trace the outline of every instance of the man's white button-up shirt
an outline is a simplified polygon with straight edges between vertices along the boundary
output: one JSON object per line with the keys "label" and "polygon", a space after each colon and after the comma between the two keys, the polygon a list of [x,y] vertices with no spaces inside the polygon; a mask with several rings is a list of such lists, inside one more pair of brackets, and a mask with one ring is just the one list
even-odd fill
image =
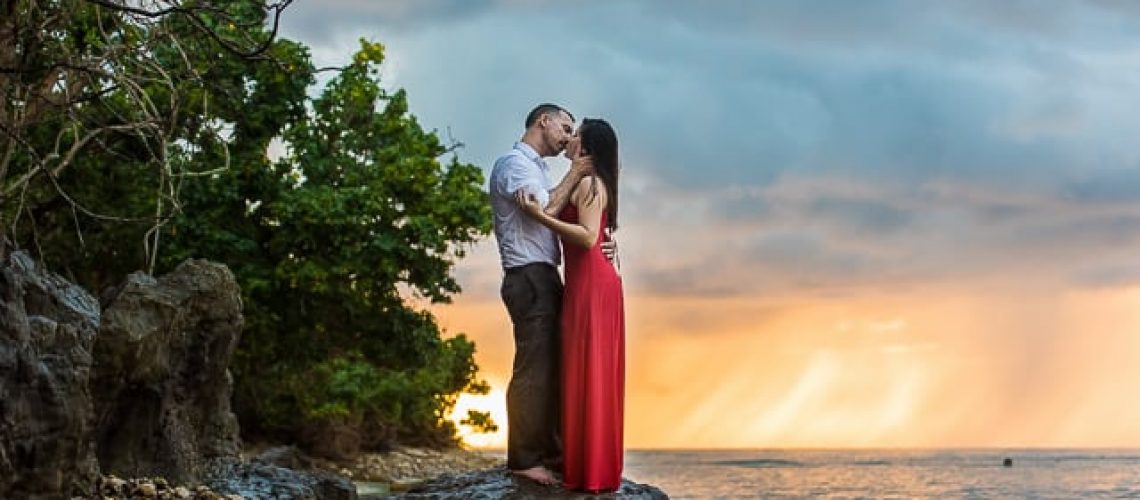
{"label": "man's white button-up shirt", "polygon": [[559,265],[561,258],[558,238],[554,232],[524,213],[515,200],[514,193],[520,189],[535,196],[543,207],[549,203],[550,191],[554,187],[549,167],[533,148],[522,142],[516,142],[511,151],[498,158],[493,167],[489,184],[489,189],[493,213],[494,230],[497,241],[503,268],[507,269],[537,262]]}

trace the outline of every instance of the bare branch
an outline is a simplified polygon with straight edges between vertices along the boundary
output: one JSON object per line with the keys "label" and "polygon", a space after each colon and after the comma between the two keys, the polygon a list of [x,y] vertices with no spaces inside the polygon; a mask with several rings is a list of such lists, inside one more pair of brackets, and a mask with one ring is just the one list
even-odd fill
{"label": "bare branch", "polygon": [[[277,40],[281,14],[294,0],[258,1],[256,15],[215,0],[192,2],[180,0],[82,0],[79,10],[36,0],[13,10],[14,16],[0,20],[0,171],[0,206],[18,195],[19,205],[0,220],[0,230],[38,245],[58,236],[58,231],[45,231],[37,224],[72,225],[79,245],[92,240],[85,232],[84,219],[148,225],[142,240],[148,269],[153,270],[158,259],[162,228],[183,210],[180,192],[186,179],[219,174],[231,166],[229,142],[212,118],[211,101],[231,90],[226,83],[207,78],[213,67],[202,68],[201,47],[230,61],[236,58],[282,64],[268,53]],[[92,153],[112,161],[140,162],[154,181],[147,196],[155,203],[140,217],[110,215],[76,197],[87,190],[73,191],[67,173]],[[222,167],[195,172],[178,161],[178,150],[188,141],[190,148],[217,148],[224,160]],[[184,91],[188,82],[198,82],[206,91],[192,101]],[[75,36],[74,27],[88,30]],[[98,41],[86,44],[88,35]]]}
{"label": "bare branch", "polygon": [[114,2],[106,0],[86,0],[87,2],[101,6],[110,10],[129,13],[150,18],[159,18],[175,12],[186,11],[180,5],[174,4],[170,7],[154,11],[150,11],[145,9],[129,6],[124,2]]}
{"label": "bare branch", "polygon": [[129,6],[123,3],[110,0],[84,0],[90,3],[115,11],[124,12],[153,19],[164,17],[168,15],[183,15],[203,33],[211,38],[229,52],[245,59],[260,59],[276,40],[280,24],[280,18],[285,9],[291,4],[293,0],[283,0],[279,2],[263,6],[263,10],[273,12],[273,19],[271,32],[265,41],[251,50],[246,50],[221,37],[216,31],[208,26],[206,22],[197,12],[204,11],[220,11],[212,8],[196,6],[192,8],[185,7],[178,3],[172,2],[170,7],[153,11]]}

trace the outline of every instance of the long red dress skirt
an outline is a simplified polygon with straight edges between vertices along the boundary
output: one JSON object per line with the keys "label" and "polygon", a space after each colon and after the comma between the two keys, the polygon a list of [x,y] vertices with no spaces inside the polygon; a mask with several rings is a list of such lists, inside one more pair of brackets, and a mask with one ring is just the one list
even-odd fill
{"label": "long red dress skirt", "polygon": [[[564,455],[563,471],[565,488],[584,491],[602,491],[615,490],[620,486],[623,463],[624,356],[624,314],[622,282],[614,267],[603,255],[599,243],[587,250],[578,246],[564,245],[565,265],[565,287],[561,317],[563,412],[562,417]],[[569,205],[560,215],[561,219],[573,223],[579,222],[576,207]],[[603,215],[601,227],[605,227],[607,218]]]}

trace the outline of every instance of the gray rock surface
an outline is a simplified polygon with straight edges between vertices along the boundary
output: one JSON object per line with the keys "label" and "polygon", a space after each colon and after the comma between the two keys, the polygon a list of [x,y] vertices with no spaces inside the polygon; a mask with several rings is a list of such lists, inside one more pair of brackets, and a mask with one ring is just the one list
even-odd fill
{"label": "gray rock surface", "polygon": [[668,499],[667,495],[658,488],[625,480],[618,491],[612,493],[593,495],[585,493],[565,490],[559,487],[547,487],[526,479],[518,478],[503,466],[490,469],[460,474],[445,475],[413,489],[398,497],[380,497],[391,498],[435,500],[450,499],[505,499],[518,500],[541,499],[608,499],[659,500]]}
{"label": "gray rock surface", "polygon": [[97,453],[102,472],[128,477],[162,476],[176,483],[195,484],[202,480],[205,462],[214,458],[237,457],[240,446],[238,423],[230,407],[232,382],[227,365],[240,337],[242,321],[240,291],[233,275],[225,266],[201,260],[189,260],[157,280],[143,273],[134,273],[127,278],[104,309],[95,351],[95,364],[90,388],[95,401]]}
{"label": "gray rock surface", "polygon": [[0,498],[66,498],[77,488],[90,487],[98,476],[91,433],[92,411],[88,382],[92,364],[92,349],[100,319],[99,304],[90,294],[59,276],[41,269],[25,252],[12,252],[0,264]]}
{"label": "gray rock surface", "polygon": [[211,462],[207,467],[206,483],[214,492],[224,495],[234,494],[249,499],[340,500],[353,500],[358,499],[355,486],[348,478],[317,471],[298,471],[258,461],[244,462],[234,459],[219,459]]}
{"label": "gray rock surface", "polygon": [[[193,492],[193,497],[214,498],[213,493],[170,484],[210,485],[215,492],[253,498],[356,499],[355,486],[345,478],[319,471],[291,470],[280,466],[308,468],[308,458],[280,449],[251,463],[241,461],[238,423],[230,407],[232,381],[227,366],[239,339],[242,321],[240,294],[235,279],[226,266],[199,260],[187,261],[159,280],[142,273],[131,274],[119,288],[106,295],[104,308],[85,290],[50,272],[44,271],[24,252],[12,252],[0,264],[0,498],[68,498],[75,495],[179,496]],[[149,480],[100,478],[100,469],[105,473]]]}

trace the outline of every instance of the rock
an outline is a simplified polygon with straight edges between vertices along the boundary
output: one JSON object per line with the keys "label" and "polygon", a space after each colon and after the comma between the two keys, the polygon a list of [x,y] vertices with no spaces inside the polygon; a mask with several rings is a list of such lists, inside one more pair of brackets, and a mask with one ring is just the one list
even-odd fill
{"label": "rock", "polygon": [[9,253],[0,264],[0,498],[24,498],[29,497],[68,498],[75,490],[87,491],[99,476],[91,434],[93,413],[88,381],[92,366],[92,351],[100,319],[99,303],[81,288],[39,267],[25,252]]}
{"label": "rock", "polygon": [[143,483],[138,486],[136,494],[137,496],[141,496],[145,498],[153,498],[157,496],[157,490],[156,486],[152,483]]}
{"label": "rock", "polygon": [[526,479],[518,478],[503,466],[495,468],[459,474],[450,474],[439,477],[404,494],[399,498],[410,499],[497,499],[506,498],[519,500],[532,499],[579,499],[594,498],[650,500],[667,500],[668,496],[658,488],[625,480],[618,491],[609,494],[597,495],[565,490],[559,487],[547,487]]}
{"label": "rock", "polygon": [[313,466],[313,460],[297,448],[293,446],[278,446],[267,449],[256,456],[251,461],[263,464],[272,465],[289,469],[300,470],[310,470]]}
{"label": "rock", "polygon": [[[206,499],[245,498],[356,499],[356,490],[348,479],[324,472],[294,471],[280,466],[309,469],[312,461],[292,448],[268,450],[253,463],[241,462],[237,421],[230,408],[231,379],[226,367],[239,338],[242,320],[240,294],[233,276],[223,265],[190,260],[159,280],[138,272],[107,294],[103,310],[91,295],[60,277],[39,269],[25,253],[13,252],[0,265],[0,498],[191,498]],[[99,468],[126,477],[156,477],[127,480],[99,475]]]}
{"label": "rock", "polygon": [[226,495],[237,495],[242,498],[263,499],[289,498],[299,500],[313,499],[346,500],[355,500],[357,497],[355,485],[347,479],[330,473],[296,471],[268,464],[255,462],[244,462],[234,459],[220,459],[212,462],[208,467],[206,483],[213,491]]}
{"label": "rock", "polygon": [[423,479],[417,478],[402,478],[393,480],[388,484],[392,491],[408,491],[419,486],[421,486],[427,482]]}
{"label": "rock", "polygon": [[407,448],[402,450],[404,454],[408,455],[412,457],[426,457],[432,454],[426,450],[421,449],[417,448]]}
{"label": "rock", "polygon": [[302,439],[307,448],[316,456],[339,461],[347,460],[359,454],[363,439],[360,431],[357,426],[334,422],[311,423],[301,431]]}
{"label": "rock", "polygon": [[111,496],[124,494],[127,481],[113,476],[103,478],[99,490],[102,494]]}
{"label": "rock", "polygon": [[97,416],[95,432],[99,462],[104,471],[129,477],[162,476],[179,483],[198,483],[202,478],[202,465],[210,459],[237,456],[240,446],[237,421],[229,406],[232,382],[227,365],[239,338],[242,323],[240,293],[232,273],[224,265],[191,259],[157,280],[141,272],[130,275],[104,309],[98,338],[94,346],[95,362],[91,385]]}

